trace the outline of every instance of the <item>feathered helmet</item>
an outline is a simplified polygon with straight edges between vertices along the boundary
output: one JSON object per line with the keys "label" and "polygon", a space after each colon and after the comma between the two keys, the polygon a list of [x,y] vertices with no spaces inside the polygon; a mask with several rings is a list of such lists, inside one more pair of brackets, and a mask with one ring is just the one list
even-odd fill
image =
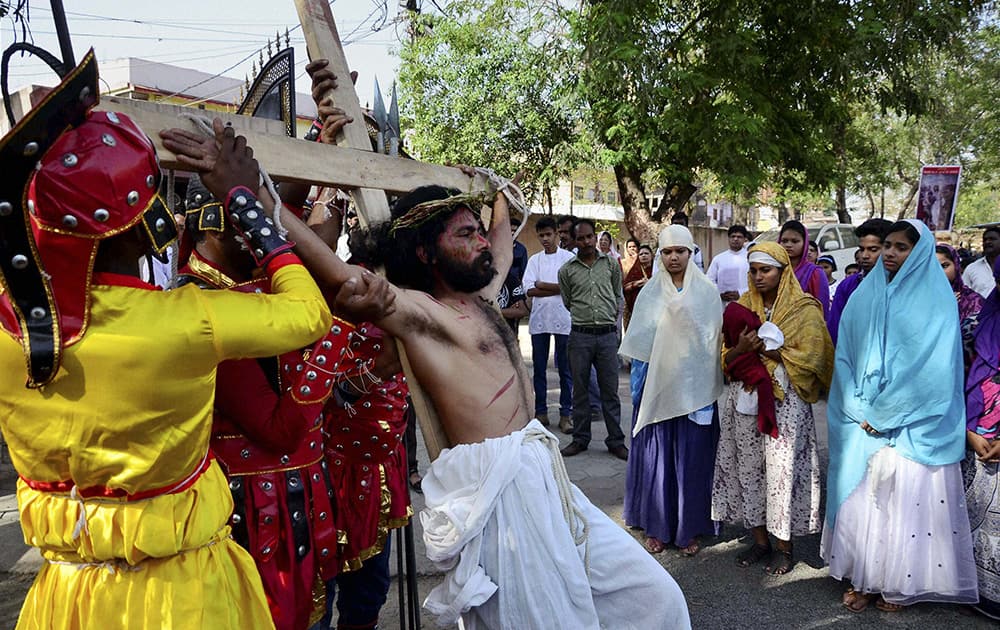
{"label": "feathered helmet", "polygon": [[0,188],[0,326],[22,343],[27,365],[27,387],[42,387],[57,374],[63,349],[81,339],[88,326],[93,265],[100,241],[127,231],[141,223],[158,255],[177,237],[174,220],[159,192],[160,171],[153,143],[126,115],[94,110],[99,101],[97,64],[92,49],[49,95],[0,140],[0,165],[4,172]]}

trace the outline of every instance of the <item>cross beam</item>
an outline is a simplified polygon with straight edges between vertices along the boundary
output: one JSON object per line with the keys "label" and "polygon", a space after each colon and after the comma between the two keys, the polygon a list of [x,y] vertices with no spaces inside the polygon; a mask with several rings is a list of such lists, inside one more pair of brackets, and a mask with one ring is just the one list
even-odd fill
{"label": "cross beam", "polygon": [[[115,97],[103,96],[99,107],[124,113],[133,119],[154,141],[162,168],[186,170],[173,154],[164,148],[157,132],[162,129],[177,127],[200,133],[199,129],[185,117],[193,114],[217,117],[232,124],[238,133],[245,136],[256,157],[275,180],[319,185],[351,190],[361,188],[374,189],[385,200],[383,192],[404,193],[419,186],[432,183],[465,191],[485,189],[486,180],[479,176],[474,180],[455,168],[384,155],[368,150],[347,148],[307,142],[285,136],[284,122],[217,112],[205,112],[179,106]],[[377,221],[389,218],[387,215],[368,218]]]}

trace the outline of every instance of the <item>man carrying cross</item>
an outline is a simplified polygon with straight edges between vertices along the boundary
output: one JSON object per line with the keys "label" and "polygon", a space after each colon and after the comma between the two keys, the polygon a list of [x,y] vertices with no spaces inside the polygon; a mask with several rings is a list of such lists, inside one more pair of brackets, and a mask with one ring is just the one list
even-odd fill
{"label": "man carrying cross", "polygon": [[[396,312],[374,323],[401,341],[415,376],[433,404],[453,448],[443,451],[423,481],[427,509],[420,515],[429,557],[448,572],[443,584],[433,590],[424,604],[444,626],[464,619],[467,627],[502,628],[688,628],[690,623],[684,597],[670,575],[625,532],[598,509],[569,481],[558,450],[558,440],[532,418],[526,370],[513,334],[492,303],[511,263],[512,250],[507,201],[502,192],[493,197],[492,221],[487,232],[478,215],[485,198],[435,186],[423,186],[402,197],[393,207],[391,221],[373,227],[367,234],[383,257],[388,278],[395,284]],[[294,217],[283,217],[290,238],[320,284],[336,280],[339,260],[331,249]],[[217,142],[175,129],[161,134],[167,147],[185,163],[200,170],[212,167]]]}

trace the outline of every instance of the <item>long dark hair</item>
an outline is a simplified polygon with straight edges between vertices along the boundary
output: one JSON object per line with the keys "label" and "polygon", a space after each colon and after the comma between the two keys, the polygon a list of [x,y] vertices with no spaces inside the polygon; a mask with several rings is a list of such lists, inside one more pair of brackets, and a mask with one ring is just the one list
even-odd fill
{"label": "long dark hair", "polygon": [[415,226],[402,228],[391,233],[393,221],[404,215],[417,204],[447,198],[460,192],[456,190],[433,185],[417,188],[403,196],[393,205],[390,220],[364,229],[355,230],[348,241],[354,261],[373,267],[384,265],[387,279],[398,286],[428,292],[432,289],[432,276],[430,272],[430,264],[423,262],[417,254],[417,249],[422,247],[427,260],[433,261],[436,254],[436,243],[450,217],[460,208],[444,211]]}

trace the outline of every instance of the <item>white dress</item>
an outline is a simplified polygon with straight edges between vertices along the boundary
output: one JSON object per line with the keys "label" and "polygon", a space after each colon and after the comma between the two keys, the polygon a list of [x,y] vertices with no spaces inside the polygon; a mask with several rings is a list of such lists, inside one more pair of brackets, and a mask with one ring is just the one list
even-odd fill
{"label": "white dress", "polygon": [[886,446],[872,456],[863,480],[840,507],[833,528],[824,528],[820,554],[830,565],[831,577],[848,580],[856,590],[866,593],[880,593],[887,602],[904,605],[920,602],[973,603],[978,601],[977,575],[960,463],[938,466],[927,466],[902,457],[895,448]]}

